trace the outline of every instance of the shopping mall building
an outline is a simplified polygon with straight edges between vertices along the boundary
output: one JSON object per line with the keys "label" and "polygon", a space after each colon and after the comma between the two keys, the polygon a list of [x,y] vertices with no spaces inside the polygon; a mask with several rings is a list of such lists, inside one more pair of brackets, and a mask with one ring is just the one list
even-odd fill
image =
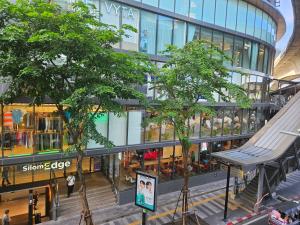
{"label": "shopping mall building", "polygon": [[[159,68],[167,59],[160,53],[170,44],[181,47],[191,40],[201,39],[213,42],[229,56],[234,58],[232,64],[225,65],[232,71],[238,69],[242,73],[232,72],[231,82],[242,86],[254,102],[251,109],[239,109],[234,102],[222,102],[218,95],[214,95],[217,102],[213,107],[216,111],[215,117],[210,117],[205,114],[197,114],[190,120],[193,130],[191,151],[193,167],[191,182],[193,186],[208,181],[224,176],[222,172],[218,172],[219,164],[210,157],[210,153],[239,147],[264,125],[269,118],[272,105],[269,94],[274,65],[275,45],[285,32],[285,21],[276,7],[279,1],[271,0],[114,0],[85,0],[97,7],[92,13],[103,22],[119,27],[123,24],[129,24],[137,29],[137,33],[129,32],[127,37],[115,47],[124,51],[131,50],[146,53]],[[95,121],[98,130],[114,143],[115,147],[108,149],[92,141],[88,144],[84,161],[84,172],[89,173],[100,173],[112,183],[120,205],[133,200],[133,188],[136,170],[143,170],[159,177],[160,193],[181,188],[179,183],[182,175],[182,151],[171,124],[163,124],[162,126],[152,123],[145,127],[140,126],[144,119],[153,115],[133,102],[124,105],[126,112],[123,116],[119,117],[111,113],[104,114]],[[55,113],[56,109],[49,98],[42,106],[29,105],[30,101],[24,97],[12,105],[1,105],[1,170],[8,174],[10,185],[1,185],[1,197],[9,202],[11,192],[26,191],[45,186],[46,194],[52,170],[57,178],[63,178],[66,174],[76,171],[76,161],[74,154],[65,152],[69,142],[62,119]],[[160,94],[146,85],[140,89],[150,99],[156,98]],[[71,3],[66,0],[57,0],[65,8]],[[149,76],[149,81],[153,78]]]}

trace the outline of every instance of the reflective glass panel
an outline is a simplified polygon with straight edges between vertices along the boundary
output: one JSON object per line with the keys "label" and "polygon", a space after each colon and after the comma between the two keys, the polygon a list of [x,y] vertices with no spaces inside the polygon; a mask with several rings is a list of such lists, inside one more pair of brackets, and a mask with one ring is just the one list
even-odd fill
{"label": "reflective glass panel", "polygon": [[245,39],[244,42],[243,60],[243,67],[249,69],[250,67],[251,51],[251,41]]}
{"label": "reflective glass panel", "polygon": [[258,50],[258,44],[256,42],[252,42],[252,48],[251,63],[251,70],[256,70],[257,66],[257,62]]}
{"label": "reflective glass panel", "polygon": [[268,15],[265,13],[263,13],[262,28],[262,32],[261,39],[265,41],[267,41],[267,33],[268,19]]}
{"label": "reflective glass panel", "polygon": [[190,0],[190,17],[195,19],[202,20],[203,4],[203,0]]}
{"label": "reflective glass panel", "polygon": [[175,13],[176,13],[187,16],[188,15],[189,5],[189,0],[176,0],[175,7]]}
{"label": "reflective glass panel", "polygon": [[142,0],[143,3],[157,7],[158,7],[158,0]]}
{"label": "reflective glass panel", "polygon": [[236,37],[234,43],[234,65],[238,67],[242,66],[243,49],[244,48],[243,43],[243,39],[241,38]]}
{"label": "reflective glass panel", "polygon": [[[227,56],[231,59],[232,59],[233,55],[233,36],[226,34],[224,34],[224,51]],[[233,64],[229,61],[226,61],[225,64],[226,65],[230,65]]]}
{"label": "reflective glass panel", "polygon": [[167,10],[173,12],[174,10],[174,0],[163,0],[159,2],[160,5],[158,6],[162,9]]}
{"label": "reflective glass panel", "polygon": [[255,34],[254,33],[255,17],[255,7],[249,4],[248,5],[247,22],[246,34],[251,35]]}
{"label": "reflective glass panel", "polygon": [[222,32],[214,31],[213,34],[213,44],[217,46],[220,50],[223,50],[223,34]]}
{"label": "reflective glass panel", "polygon": [[159,16],[158,21],[158,26],[157,45],[157,51],[158,53],[166,49],[166,46],[172,44],[172,37],[173,21],[171,18],[162,16]]}
{"label": "reflective glass panel", "polygon": [[207,28],[202,27],[201,30],[201,39],[206,41],[211,42],[212,40],[212,30]]}
{"label": "reflective glass panel", "polygon": [[249,111],[248,109],[244,109],[243,112],[243,117],[242,130],[242,134],[244,134],[248,133],[248,125],[249,115]]}
{"label": "reflective glass panel", "polygon": [[236,21],[237,13],[238,3],[237,5],[238,1],[236,0],[228,0],[227,12],[226,21],[226,28],[228,28],[234,30],[236,29]]}
{"label": "reflective glass panel", "polygon": [[258,62],[258,68],[257,66],[258,71],[263,72],[264,58],[264,45],[261,44],[259,47]]}
{"label": "reflective glass panel", "polygon": [[216,0],[216,5],[215,20],[215,24],[220,26],[225,27],[226,17],[227,1],[225,0]]}
{"label": "reflective glass panel", "polygon": [[272,20],[270,16],[269,15],[268,20],[267,24],[268,22],[267,33],[267,41],[268,43],[272,43]]}
{"label": "reflective glass panel", "polygon": [[237,26],[236,30],[240,32],[245,33],[246,26],[247,10],[247,3],[246,3],[243,1],[239,1],[238,7],[237,20]]}
{"label": "reflective glass panel", "polygon": [[267,48],[265,48],[264,62],[263,71],[265,73],[269,72],[268,71],[268,66],[269,62],[268,64],[269,56],[269,49]]}
{"label": "reflective glass panel", "polygon": [[191,41],[200,39],[200,27],[198,26],[194,26],[196,25],[189,24],[188,27],[188,42]]}
{"label": "reflective glass panel", "polygon": [[261,32],[262,20],[262,12],[263,14],[262,10],[258,9],[259,8],[256,8],[256,12],[255,25],[255,31],[254,36],[258,38],[262,37],[261,36]]}
{"label": "reflective glass panel", "polygon": [[173,45],[177,46],[177,47],[181,48],[185,45],[186,41],[186,23],[178,20],[175,20],[174,23],[173,41]]}
{"label": "reflective glass panel", "polygon": [[156,20],[157,16],[155,14],[146,12],[145,11],[141,11],[141,21],[140,28],[141,26],[140,35],[140,51],[145,53],[154,54],[155,54],[156,42]]}
{"label": "reflective glass panel", "polygon": [[215,9],[215,6],[216,0],[204,0],[203,9],[203,21],[214,24]]}

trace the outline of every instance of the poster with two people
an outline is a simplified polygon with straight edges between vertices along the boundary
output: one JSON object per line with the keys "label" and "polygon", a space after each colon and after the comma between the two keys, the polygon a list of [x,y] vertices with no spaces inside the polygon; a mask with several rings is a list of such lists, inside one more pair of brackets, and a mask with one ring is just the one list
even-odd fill
{"label": "poster with two people", "polygon": [[157,177],[147,174],[141,172],[137,172],[136,182],[135,199],[135,204],[138,206],[143,208],[154,212],[156,209],[156,203],[157,183]]}

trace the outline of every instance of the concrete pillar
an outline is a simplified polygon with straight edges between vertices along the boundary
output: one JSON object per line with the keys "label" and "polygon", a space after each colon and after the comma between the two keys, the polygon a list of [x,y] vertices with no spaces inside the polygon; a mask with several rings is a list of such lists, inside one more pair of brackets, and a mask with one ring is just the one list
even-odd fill
{"label": "concrete pillar", "polygon": [[264,165],[260,164],[262,165],[258,165],[258,170],[259,176],[258,180],[257,195],[257,201],[255,207],[256,212],[259,208],[261,199],[263,196],[264,183],[265,171]]}

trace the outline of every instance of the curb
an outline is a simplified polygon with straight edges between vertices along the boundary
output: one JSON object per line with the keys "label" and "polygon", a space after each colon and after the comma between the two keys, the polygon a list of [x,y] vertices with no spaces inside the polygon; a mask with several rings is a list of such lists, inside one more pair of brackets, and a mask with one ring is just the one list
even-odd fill
{"label": "curb", "polygon": [[226,225],[235,225],[239,223],[244,222],[246,220],[248,220],[256,216],[262,215],[268,213],[272,210],[272,208],[268,208],[266,209],[258,212],[254,212],[250,213],[243,217],[237,219],[233,221],[228,222]]}

